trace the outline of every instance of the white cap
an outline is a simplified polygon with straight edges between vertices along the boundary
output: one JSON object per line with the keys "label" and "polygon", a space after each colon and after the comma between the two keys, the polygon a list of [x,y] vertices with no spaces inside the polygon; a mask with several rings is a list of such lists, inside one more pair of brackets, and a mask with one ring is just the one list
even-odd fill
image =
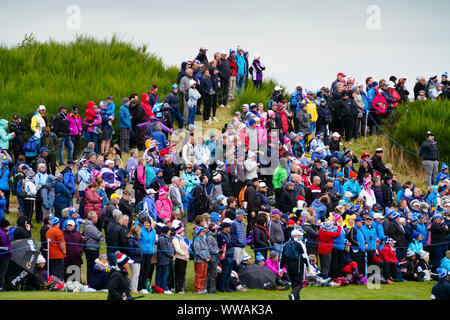
{"label": "white cap", "polygon": [[388,88],[395,88],[395,86],[394,82],[390,81],[388,83]]}
{"label": "white cap", "polygon": [[71,219],[67,221],[67,225],[70,225],[75,226],[75,221]]}
{"label": "white cap", "polygon": [[377,212],[375,212],[373,218],[375,219],[379,219],[377,218],[383,219],[384,217],[381,213]]}
{"label": "white cap", "polygon": [[46,110],[46,107],[44,105],[40,105],[38,108],[38,111],[45,110]]}
{"label": "white cap", "polygon": [[283,89],[283,88],[277,85],[278,86],[275,86],[274,90],[277,91],[279,91]]}
{"label": "white cap", "polygon": [[151,188],[147,190],[147,194],[156,194],[157,192],[153,189]]}
{"label": "white cap", "polygon": [[107,166],[111,164],[115,165],[114,164],[114,161],[110,160],[106,160],[108,161],[105,161],[105,165]]}
{"label": "white cap", "polygon": [[303,231],[298,229],[294,229],[291,233],[291,236],[297,236],[295,235],[303,236]]}
{"label": "white cap", "polygon": [[382,89],[378,89],[378,93],[383,93],[383,90]]}
{"label": "white cap", "polygon": [[220,51],[221,56],[222,55],[226,55],[226,53],[223,49],[222,51]]}
{"label": "white cap", "polygon": [[335,137],[340,138],[341,136],[338,132],[334,132],[332,135],[332,137]]}
{"label": "white cap", "polygon": [[234,221],[228,218],[225,218],[223,221],[223,223],[227,223],[232,224],[233,222]]}
{"label": "white cap", "polygon": [[268,186],[264,183],[266,182],[260,182],[259,186],[257,187],[261,188],[266,187]]}
{"label": "white cap", "polygon": [[193,84],[196,84],[196,81],[191,79],[189,82],[189,84],[190,88]]}

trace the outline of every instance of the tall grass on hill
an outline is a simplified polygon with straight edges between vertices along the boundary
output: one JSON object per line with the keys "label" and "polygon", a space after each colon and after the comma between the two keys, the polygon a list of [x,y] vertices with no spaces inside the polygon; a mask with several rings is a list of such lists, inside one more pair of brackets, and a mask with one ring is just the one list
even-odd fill
{"label": "tall grass on hill", "polygon": [[46,106],[48,115],[53,115],[57,113],[59,105],[65,105],[69,107],[77,105],[83,115],[87,106],[87,102],[91,100],[97,103],[110,95],[115,98],[116,108],[120,107],[123,96],[127,97],[132,93],[140,94],[148,91],[153,83],[158,84],[160,96],[164,96],[170,92],[172,84],[176,81],[178,68],[174,67],[165,68],[162,59],[147,52],[148,46],[137,47],[129,43],[121,41],[114,35],[110,41],[105,40],[101,41],[85,36],[77,36],[72,42],[58,42],[51,40],[44,43],[33,41],[25,45],[12,48],[0,47],[0,101],[1,117],[10,120],[13,114],[18,113],[26,123],[36,110],[38,106],[42,104]]}
{"label": "tall grass on hill", "polygon": [[[450,144],[448,140],[450,136],[450,100],[432,101],[427,101],[420,101],[410,102],[400,105],[390,116],[383,125],[386,132],[397,142],[404,147],[413,152],[418,154],[422,142],[425,141],[427,131],[431,131],[435,137],[435,139],[438,143],[440,162],[450,163]],[[420,164],[420,158],[402,150],[406,157],[416,164]],[[396,146],[396,150],[401,150],[401,147]]]}
{"label": "tall grass on hill", "polygon": [[[253,85],[252,81],[250,79],[247,89],[243,90],[239,95],[236,95],[235,104],[234,102],[233,112],[242,111],[242,105],[244,104],[257,103],[255,104],[263,103],[267,109],[267,104],[269,100],[272,95],[274,87],[279,84],[273,79],[269,78],[269,79],[263,81],[262,89],[258,91]],[[289,100],[286,94],[285,92],[285,98]]]}

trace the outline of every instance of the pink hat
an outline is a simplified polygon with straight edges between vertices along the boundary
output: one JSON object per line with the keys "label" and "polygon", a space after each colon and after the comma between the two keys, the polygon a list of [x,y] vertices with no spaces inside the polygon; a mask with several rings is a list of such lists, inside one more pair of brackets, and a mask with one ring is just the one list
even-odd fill
{"label": "pink hat", "polygon": [[161,187],[159,190],[159,196],[162,196],[167,195],[167,191],[163,188],[165,187]]}
{"label": "pink hat", "polygon": [[333,221],[337,221],[343,218],[342,217],[342,216],[338,214],[334,213],[333,214]]}
{"label": "pink hat", "polygon": [[271,117],[275,115],[275,112],[271,110],[268,110],[268,116]]}
{"label": "pink hat", "polygon": [[284,142],[285,144],[291,142],[291,139],[287,138],[289,137],[284,137]]}
{"label": "pink hat", "polygon": [[100,176],[101,174],[101,172],[96,170],[94,170],[93,173],[94,178],[96,178]]}

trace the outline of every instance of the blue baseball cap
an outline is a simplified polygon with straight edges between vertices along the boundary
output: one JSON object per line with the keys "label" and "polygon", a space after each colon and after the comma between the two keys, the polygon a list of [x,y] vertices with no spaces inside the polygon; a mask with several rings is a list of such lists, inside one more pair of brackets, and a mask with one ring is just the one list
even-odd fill
{"label": "blue baseball cap", "polygon": [[240,209],[236,211],[236,216],[241,215],[247,216],[247,214],[244,210]]}
{"label": "blue baseball cap", "polygon": [[358,222],[363,222],[363,219],[359,216],[355,219],[355,223]]}
{"label": "blue baseball cap", "polygon": [[344,177],[344,173],[340,171],[341,172],[337,172],[336,177],[340,178],[343,177]]}

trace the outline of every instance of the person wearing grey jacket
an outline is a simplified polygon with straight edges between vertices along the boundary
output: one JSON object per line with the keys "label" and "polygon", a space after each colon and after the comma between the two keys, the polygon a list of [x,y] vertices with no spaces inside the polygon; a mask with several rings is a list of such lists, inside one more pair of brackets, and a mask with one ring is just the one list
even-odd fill
{"label": "person wearing grey jacket", "polygon": [[93,282],[96,278],[94,269],[95,261],[99,256],[100,244],[103,238],[103,234],[96,226],[98,219],[97,212],[92,211],[87,214],[87,219],[83,233],[85,240],[85,251],[87,267],[87,283],[89,284]]}
{"label": "person wearing grey jacket", "polygon": [[205,286],[207,271],[208,262],[210,261],[210,255],[208,245],[206,241],[206,235],[207,229],[201,227],[197,227],[193,241],[194,260],[195,282],[195,293],[203,294],[207,293]]}
{"label": "person wearing grey jacket", "polygon": [[165,290],[165,294],[169,294],[168,285],[168,280],[170,268],[175,253],[172,241],[169,235],[171,231],[169,226],[164,226],[161,230],[158,240],[157,247],[157,260],[155,280],[155,285]]}
{"label": "person wearing grey jacket", "polygon": [[206,287],[207,293],[217,293],[216,288],[217,265],[219,258],[219,249],[217,241],[217,233],[220,227],[212,223],[208,232],[206,236],[206,241],[209,251],[210,256],[210,260],[207,267],[207,274]]}
{"label": "person wearing grey jacket", "polygon": [[279,255],[281,254],[282,246],[284,242],[284,234],[280,219],[281,217],[281,212],[277,209],[275,208],[272,212],[272,219],[268,224],[268,230],[271,241],[274,248],[273,250],[277,251]]}

